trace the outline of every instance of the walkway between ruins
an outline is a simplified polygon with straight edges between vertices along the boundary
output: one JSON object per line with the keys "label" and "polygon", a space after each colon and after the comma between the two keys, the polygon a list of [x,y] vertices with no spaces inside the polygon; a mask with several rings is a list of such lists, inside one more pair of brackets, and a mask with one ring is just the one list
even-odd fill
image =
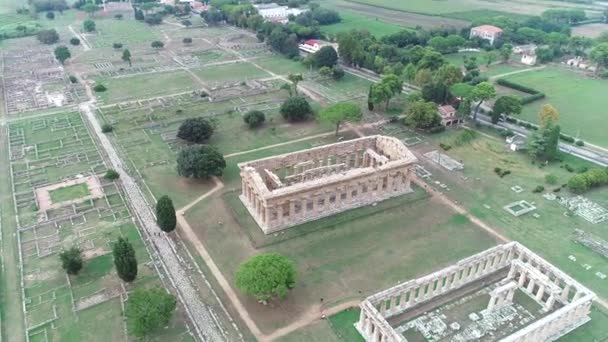
{"label": "walkway between ruins", "polygon": [[197,290],[190,277],[191,271],[185,268],[177,253],[174,241],[164,234],[157,234],[161,231],[156,222],[156,217],[135,180],[124,170],[121,158],[107,136],[102,133],[101,126],[96,117],[93,109],[95,98],[90,85],[77,75],[81,83],[85,85],[86,92],[90,100],[80,104],[79,109],[90,126],[94,134],[108,158],[112,166],[120,175],[119,181],[122,185],[129,205],[140,222],[140,231],[146,240],[151,243],[157,253],[163,269],[174,288],[199,338],[205,341],[224,341],[223,335],[207,305],[201,301]]}

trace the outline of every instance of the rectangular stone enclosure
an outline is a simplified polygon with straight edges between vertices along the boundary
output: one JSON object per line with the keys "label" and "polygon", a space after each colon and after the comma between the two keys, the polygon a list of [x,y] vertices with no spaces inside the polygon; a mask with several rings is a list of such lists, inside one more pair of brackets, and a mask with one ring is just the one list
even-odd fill
{"label": "rectangular stone enclosure", "polygon": [[[502,307],[511,303],[515,291],[520,290],[542,306],[542,316],[521,329],[499,339],[502,342],[532,342],[553,341],[582,325],[590,320],[589,314],[592,303],[596,297],[594,293],[536,254],[517,242],[510,242],[487,250],[462,260],[450,266],[431,274],[405,282],[369,297],[360,304],[361,309],[360,320],[354,325],[366,341],[377,342],[402,342],[407,341],[405,337],[397,332],[391,323],[397,316],[412,314],[419,315],[422,310],[427,311],[443,299],[454,295],[473,284],[486,284],[490,278],[500,279],[497,287],[491,292],[487,308],[482,311],[482,315],[489,315]],[[487,337],[476,340],[495,340]]]}
{"label": "rectangular stone enclosure", "polygon": [[371,204],[407,193],[412,191],[410,185],[414,165],[417,160],[413,153],[397,138],[383,136],[371,136],[239,164],[242,186],[241,200],[265,234],[271,233],[306,222],[329,216],[347,210]]}

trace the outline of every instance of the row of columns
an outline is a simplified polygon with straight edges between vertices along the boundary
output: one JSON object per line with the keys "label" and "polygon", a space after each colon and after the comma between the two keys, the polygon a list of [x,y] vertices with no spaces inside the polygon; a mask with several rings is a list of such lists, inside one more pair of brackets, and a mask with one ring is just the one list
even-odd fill
{"label": "row of columns", "polygon": [[518,288],[516,282],[511,282],[498,288],[491,292],[490,295],[491,296],[487,307],[487,311],[492,311],[500,308],[511,303],[512,303],[515,292]]}
{"label": "row of columns", "polygon": [[304,162],[300,162],[293,164],[272,169],[271,171],[279,176],[283,175],[282,179],[290,178],[297,179],[297,175],[304,173],[309,170],[319,168],[327,167],[327,170],[331,170],[330,166],[338,164],[344,164],[343,168],[348,169],[364,167],[364,149],[362,149],[349,153],[334,155],[323,156],[323,158],[317,158]]}
{"label": "row of columns", "polygon": [[511,254],[510,250],[500,250],[494,253],[462,265],[458,265],[434,275],[423,277],[401,285],[403,289],[396,291],[394,295],[390,295],[379,301],[379,311],[385,317],[393,316],[400,313],[413,306],[478,279],[507,265],[510,261]]}
{"label": "row of columns", "polygon": [[368,309],[363,305],[360,313],[360,317],[356,327],[367,342],[393,342],[406,341],[392,329],[384,319],[380,317],[375,317],[378,313],[372,308]]}

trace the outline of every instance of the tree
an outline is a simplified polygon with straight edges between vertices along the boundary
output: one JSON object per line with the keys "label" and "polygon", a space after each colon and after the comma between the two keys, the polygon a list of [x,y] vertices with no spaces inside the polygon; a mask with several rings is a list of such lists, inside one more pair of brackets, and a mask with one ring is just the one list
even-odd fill
{"label": "tree", "polygon": [[367,102],[369,111],[373,111],[374,109],[373,94],[373,85],[370,85],[369,89]]}
{"label": "tree", "polygon": [[254,110],[246,113],[243,117],[244,122],[251,128],[255,128],[261,126],[265,121],[265,116],[264,112],[258,110]]}
{"label": "tree", "polygon": [[335,134],[337,137],[341,123],[346,121],[351,122],[356,122],[361,121],[363,115],[361,110],[359,106],[353,103],[342,102],[344,103],[338,103],[330,106],[321,111],[318,118],[322,121],[331,123],[336,126]]}
{"label": "tree", "polygon": [[169,233],[175,229],[177,221],[175,209],[172,200],[166,195],[162,195],[158,200],[156,205],[156,209],[157,223],[162,231]]}
{"label": "tree", "polygon": [[143,11],[139,9],[135,8],[134,9],[134,18],[139,21],[144,21],[145,19],[145,17]]}
{"label": "tree", "polygon": [[46,13],[46,18],[50,20],[51,20],[55,19],[55,15],[54,12],[50,11]]}
{"label": "tree", "polygon": [[406,117],[406,123],[416,128],[426,129],[431,128],[437,126],[441,123],[441,118],[438,113],[436,105],[432,102],[419,101],[415,101],[409,105],[407,110]]}
{"label": "tree", "polygon": [[432,82],[432,73],[430,70],[426,69],[421,69],[416,72],[413,81],[417,86],[422,87]]}
{"label": "tree", "polygon": [[331,69],[332,73],[332,78],[337,81],[342,79],[345,75],[345,71],[337,65],[336,65]]}
{"label": "tree", "polygon": [[187,37],[183,38],[182,42],[185,44],[191,44],[193,40],[192,39],[191,37]]}
{"label": "tree", "polygon": [[112,47],[115,49],[121,49],[123,46],[123,44],[118,42],[114,42],[116,43],[113,43]]}
{"label": "tree", "polygon": [[221,176],[226,165],[224,158],[214,147],[206,145],[196,145],[183,148],[179,153],[177,159],[177,171],[180,176],[198,178],[208,178],[212,176]]}
{"label": "tree", "polygon": [[113,127],[112,125],[108,123],[104,123],[103,125],[102,123],[102,133],[111,133],[113,131]]}
{"label": "tree", "polygon": [[239,266],[236,273],[236,286],[242,291],[249,295],[253,296],[260,301],[265,302],[274,296],[278,297],[282,299],[286,297],[289,290],[295,286],[296,271],[293,263],[286,257],[276,253],[268,253],[254,256]]}
{"label": "tree", "polygon": [[97,92],[103,92],[107,90],[107,88],[102,84],[96,84],[93,88],[94,91]]}
{"label": "tree", "polygon": [[[88,17],[93,17],[96,11],[99,10],[99,7],[93,3],[88,3],[81,7],[83,8],[80,8],[90,16]],[[88,32],[90,32],[89,30]]]}
{"label": "tree", "polygon": [[186,119],[180,126],[178,130],[177,137],[185,140],[189,142],[198,143],[198,144],[206,142],[212,135],[214,131],[214,126],[211,122],[204,118],[198,117],[200,118],[194,118]]}
{"label": "tree", "polygon": [[70,39],[70,44],[74,45],[75,46],[81,45],[80,44],[80,40],[78,38],[74,37]]}
{"label": "tree", "polygon": [[283,83],[280,87],[281,90],[285,90],[289,93],[288,94],[290,97],[293,96],[293,90],[291,85],[287,83]]}
{"label": "tree", "polygon": [[118,276],[125,282],[132,282],[136,278],[138,271],[138,266],[134,249],[130,242],[126,239],[119,237],[117,241],[113,244],[112,249],[113,257]]}
{"label": "tree", "polygon": [[131,68],[132,65],[131,56],[130,50],[128,49],[124,49],[122,55],[121,59],[125,62],[127,62]]}
{"label": "tree", "polygon": [[159,288],[148,289],[146,290],[138,288],[131,292],[125,308],[125,314],[130,333],[138,337],[143,337],[160,328],[166,326],[169,322],[176,308],[177,303],[175,297],[163,289]]}
{"label": "tree", "polygon": [[48,45],[56,43],[59,39],[59,35],[55,29],[52,29],[48,30],[42,30],[37,33],[37,39],[41,42]]}
{"label": "tree", "polygon": [[448,88],[444,92],[444,97],[442,100],[443,103],[447,102],[449,95],[450,95],[449,88],[453,85],[461,82],[463,78],[462,72],[460,68],[451,64],[445,64],[439,68],[435,75],[435,83],[439,84],[443,87]]}
{"label": "tree", "polygon": [[294,91],[295,96],[296,95],[298,94],[297,90],[297,86],[300,81],[303,81],[303,77],[302,74],[289,74],[288,76],[288,80],[292,82]]}
{"label": "tree", "polygon": [[319,75],[320,75],[325,78],[327,78],[331,77],[332,73],[332,71],[330,67],[324,66],[318,70]]}
{"label": "tree", "polygon": [[338,58],[337,52],[335,50],[332,46],[325,46],[315,53],[314,52],[313,58],[314,62],[317,67],[328,67],[330,68],[336,65]]}
{"label": "tree", "polygon": [[560,132],[560,126],[555,124],[553,121],[549,120],[545,126],[541,127],[540,131],[534,132],[528,141],[528,150],[532,157],[542,161],[550,161],[554,160],[558,153],[558,148]]}
{"label": "tree", "polygon": [[83,262],[81,254],[81,250],[77,247],[71,247],[70,249],[62,251],[59,255],[60,259],[62,263],[62,267],[68,274],[73,275],[77,275],[80,270],[81,270],[83,266]]}
{"label": "tree", "polygon": [[608,43],[601,43],[594,47],[591,51],[589,56],[592,61],[597,64],[596,69],[597,74],[603,68],[608,68]]}
{"label": "tree", "polygon": [[85,32],[92,32],[96,30],[96,25],[94,21],[89,19],[88,19],[83,22],[83,28]]}
{"label": "tree", "polygon": [[164,43],[161,41],[154,41],[151,43],[151,47],[156,49],[160,49],[164,47]]}
{"label": "tree", "polygon": [[65,61],[71,57],[71,54],[69,50],[66,46],[58,46],[54,51],[55,58],[63,65]]}
{"label": "tree", "polygon": [[120,174],[116,171],[112,169],[108,169],[104,175],[104,178],[110,180],[116,180],[120,178]]}
{"label": "tree", "polygon": [[473,120],[476,121],[478,112],[483,102],[492,98],[496,97],[496,91],[494,87],[491,83],[487,82],[481,82],[473,88],[471,93],[471,97],[473,101],[478,101],[477,106],[476,104],[474,113]]}
{"label": "tree", "polygon": [[520,114],[523,107],[521,101],[518,97],[512,96],[502,96],[497,99],[493,107],[492,116],[492,123],[496,124],[498,122],[501,115],[505,115],[507,116],[515,114]]}
{"label": "tree", "polygon": [[501,58],[503,62],[504,63],[508,62],[510,58],[512,53],[513,47],[511,44],[505,44],[500,48],[499,53]]}
{"label": "tree", "polygon": [[280,111],[281,115],[288,121],[292,122],[303,121],[309,118],[312,113],[312,109],[310,105],[307,100],[303,97],[298,96],[289,97],[281,106]]}
{"label": "tree", "polygon": [[181,24],[187,28],[191,26],[192,26],[192,22],[190,20],[184,19],[186,20],[182,20],[181,23]]}
{"label": "tree", "polygon": [[543,127],[547,125],[550,122],[554,124],[558,122],[559,118],[559,114],[556,108],[549,104],[544,104],[541,108],[539,112],[539,118],[540,122]]}

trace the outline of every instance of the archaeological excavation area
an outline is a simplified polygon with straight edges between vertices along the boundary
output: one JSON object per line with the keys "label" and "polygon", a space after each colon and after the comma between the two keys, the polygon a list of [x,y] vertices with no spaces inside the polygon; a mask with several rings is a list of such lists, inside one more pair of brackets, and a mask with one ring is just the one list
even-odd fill
{"label": "archaeological excavation area", "polygon": [[495,341],[552,341],[572,331],[590,320],[589,314],[595,294],[560,270],[517,242],[510,242],[484,251],[431,274],[405,282],[369,297],[362,302],[360,318],[355,326],[366,341],[381,342],[414,341],[468,341],[472,340]]}

